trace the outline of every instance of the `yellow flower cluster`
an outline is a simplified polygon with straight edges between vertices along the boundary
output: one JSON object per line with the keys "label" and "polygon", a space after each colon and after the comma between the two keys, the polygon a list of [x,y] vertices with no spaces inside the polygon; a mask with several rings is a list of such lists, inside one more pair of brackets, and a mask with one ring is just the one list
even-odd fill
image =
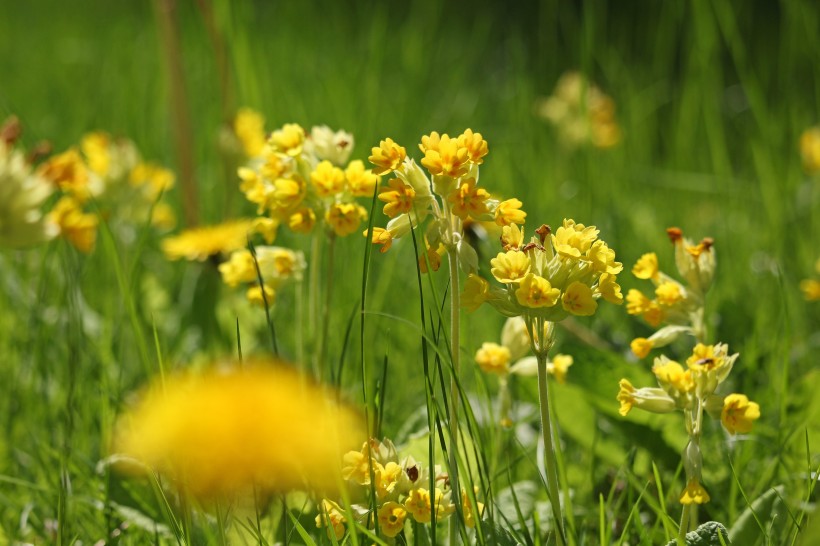
{"label": "yellow flower cluster", "polygon": [[470,222],[493,222],[499,226],[522,223],[526,216],[521,201],[514,199],[503,201],[493,198],[487,190],[479,186],[479,168],[488,152],[488,145],[480,133],[467,129],[461,135],[454,137],[436,132],[423,136],[418,146],[423,155],[420,166],[407,155],[406,149],[389,138],[381,141],[379,147],[373,147],[369,159],[374,166],[373,173],[380,175],[392,175],[386,187],[380,188],[378,198],[385,203],[383,212],[390,219],[385,228],[375,227],[370,237],[372,243],[381,245],[381,252],[386,252],[396,240],[427,221],[424,238],[426,245],[425,254],[420,257],[421,268],[426,273],[428,260],[433,270],[437,270],[444,252],[456,252],[464,270],[468,273],[475,272],[478,266],[476,252],[464,237],[464,224]]}
{"label": "yellow flower cluster", "polygon": [[[410,456],[400,457],[396,448],[390,440],[369,439],[359,451],[349,451],[343,456],[342,477],[347,481],[352,499],[366,499],[371,490],[375,493],[376,517],[380,534],[391,539],[397,536],[411,519],[419,523],[430,523],[434,518],[438,523],[456,512],[447,474],[442,473],[438,467],[432,469],[434,489],[430,489],[431,470]],[[345,523],[350,515],[345,513],[336,502],[325,498],[315,519],[317,527],[326,528],[329,536],[332,532],[337,540],[341,540],[345,532]],[[463,490],[461,499],[465,522],[469,527],[473,527],[482,514],[484,505],[480,502],[474,508]],[[364,504],[352,504],[352,512],[357,521],[372,528],[374,523]]]}
{"label": "yellow flower cluster", "polygon": [[20,133],[19,121],[11,117],[0,129],[0,247],[24,247],[44,242],[56,235],[55,225],[47,220],[42,211],[43,203],[53,194],[53,186],[45,179],[34,171],[23,150],[13,147]]}
{"label": "yellow flower cluster", "polygon": [[[228,260],[219,265],[219,270],[225,283],[233,288],[241,284],[249,284],[247,296],[251,302],[261,306],[271,306],[274,302],[276,292],[282,284],[291,281],[300,281],[307,266],[302,252],[281,247],[267,246],[255,246],[256,262],[250,250],[244,249],[234,251]],[[259,275],[262,279],[262,287],[259,286]]]}
{"label": "yellow flower cluster", "polygon": [[51,181],[63,194],[49,217],[59,227],[60,233],[82,252],[91,252],[95,243],[99,216],[91,212],[90,202],[93,201],[100,214],[110,222],[114,231],[126,231],[132,233],[147,223],[161,229],[170,229],[175,223],[175,216],[170,206],[160,200],[161,196],[175,185],[173,172],[154,164],[143,161],[134,143],[127,139],[116,139],[104,132],[93,132],[83,136],[79,145],[50,158],[41,165],[38,171],[41,176]]}
{"label": "yellow flower cluster", "polygon": [[559,80],[552,96],[538,100],[535,106],[536,115],[552,124],[558,131],[561,141],[568,147],[573,148],[587,144],[604,149],[617,145],[621,139],[621,131],[615,115],[615,104],[613,100],[585,78],[582,74],[573,71],[565,73]]}
{"label": "yellow flower cluster", "polygon": [[[353,136],[343,131],[334,131],[325,126],[313,127],[309,134],[298,124],[286,124],[265,138],[264,119],[252,110],[242,109],[235,120],[234,129],[248,159],[247,165],[239,168],[240,189],[248,200],[257,206],[257,213],[277,227],[281,224],[298,233],[310,233],[318,222],[325,226],[330,233],[339,236],[346,236],[356,231],[367,216],[367,210],[356,202],[355,198],[372,197],[380,178],[368,170],[360,159],[347,162],[354,145]],[[268,242],[273,241],[274,227]]]}
{"label": "yellow flower cluster", "polygon": [[632,341],[631,346],[633,353],[640,358],[646,357],[652,349],[668,345],[682,334],[691,334],[702,340],[704,332],[703,312],[705,296],[712,284],[715,268],[715,253],[712,239],[706,238],[695,244],[683,237],[681,229],[672,227],[666,230],[674,246],[676,268],[684,281],[680,282],[660,270],[657,255],[653,252],[642,255],[632,269],[633,275],[639,279],[651,281],[655,287],[654,298],[650,298],[637,289],[630,289],[626,297],[628,314],[640,316],[652,327],[667,324],[648,338],[639,337]]}
{"label": "yellow flower cluster", "polygon": [[599,230],[593,226],[585,226],[567,218],[554,233],[549,227],[543,224],[529,242],[525,242],[524,230],[515,224],[503,227],[501,239],[504,248],[491,262],[491,273],[496,280],[505,285],[504,289],[489,286],[487,281],[476,275],[468,276],[461,303],[471,311],[485,301],[507,316],[530,316],[553,322],[559,321],[570,315],[587,316],[594,314],[597,308],[597,300],[601,298],[615,304],[621,304],[623,299],[616,275],[622,271],[622,263],[615,261],[615,252],[602,240],[598,239]]}
{"label": "yellow flower cluster", "polygon": [[683,504],[708,502],[709,497],[700,482],[701,457],[699,443],[702,426],[702,415],[704,411],[720,420],[724,428],[732,435],[750,432],[753,422],[760,417],[759,405],[741,394],[718,395],[716,391],[729,375],[738,357],[737,353],[730,355],[726,344],[706,345],[698,343],[685,363],[686,367],[664,356],[656,358],[652,370],[660,388],[645,387],[636,389],[627,379],[621,379],[617,398],[620,404],[620,414],[625,416],[634,408],[656,413],[668,413],[678,410],[683,411],[686,418],[690,441],[684,453],[684,461],[689,481],[680,499]]}
{"label": "yellow flower cluster", "polygon": [[139,403],[119,421],[114,447],[116,453],[128,456],[151,468],[168,474],[178,488],[203,498],[249,495],[255,492],[281,493],[296,489],[315,491],[324,494],[337,492],[342,482],[339,460],[350,446],[346,439],[364,434],[360,414],[337,402],[337,394],[323,389],[284,365],[273,362],[247,362],[241,367],[217,368],[203,375],[190,375],[168,378],[158,383],[141,396]]}

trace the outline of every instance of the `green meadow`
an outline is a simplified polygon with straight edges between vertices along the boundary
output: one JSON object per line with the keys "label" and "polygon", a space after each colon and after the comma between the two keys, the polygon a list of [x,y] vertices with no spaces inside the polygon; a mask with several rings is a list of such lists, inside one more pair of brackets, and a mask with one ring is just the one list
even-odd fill
{"label": "green meadow", "polygon": [[[820,305],[801,292],[801,280],[820,278],[820,178],[801,157],[801,134],[820,123],[820,7],[810,0],[772,2],[678,1],[409,2],[166,0],[127,2],[0,1],[0,121],[15,114],[24,129],[16,145],[28,151],[47,140],[54,155],[78,145],[84,134],[97,130],[133,140],[142,157],[176,172],[175,185],[160,195],[177,216],[177,228],[159,231],[143,221],[122,232],[116,218],[89,204],[99,223],[94,250],[81,252],[62,237],[24,248],[0,248],[0,544],[365,544],[633,545],[698,544],[682,537],[680,497],[690,471],[681,460],[688,439],[682,412],[619,414],[619,380],[626,377],[637,387],[658,387],[652,359],[664,355],[684,365],[696,341],[687,334],[639,359],[629,348],[633,338],[649,338],[658,328],[603,299],[593,315],[558,321],[552,353],[574,357],[564,383],[549,379],[561,507],[550,505],[539,416],[539,385],[535,377],[508,376],[511,423],[499,424],[500,381],[474,362],[484,342],[499,342],[505,317],[486,303],[473,312],[461,307],[457,355],[452,351],[451,287],[465,288],[466,272],[453,284],[445,252],[439,271],[422,274],[417,267],[425,235],[413,230],[382,253],[361,232],[387,223],[382,200],[358,199],[368,214],[354,234],[322,242],[281,225],[274,245],[305,252],[305,281],[281,286],[267,312],[221,280],[219,255],[200,261],[168,260],[161,242],[185,229],[258,214],[241,190],[232,120],[242,106],[262,113],[267,134],[288,123],[344,129],[356,138],[351,158],[365,161],[388,136],[420,164],[419,139],[435,131],[457,136],[470,127],[488,142],[479,184],[500,199],[518,198],[526,212],[527,239],[544,223],[555,233],[565,218],[596,227],[623,267],[617,278],[625,298],[631,288],[651,295],[651,284],[630,272],[644,253],[656,252],[660,270],[683,283],[666,228],[677,227],[694,242],[713,238],[714,278],[702,304],[703,344],[725,343],[737,358],[719,393],[742,393],[759,405],[760,415],[749,433],[729,434],[718,419],[704,419],[697,472],[711,499],[698,507],[697,522],[719,521],[730,533],[705,545],[819,545],[816,483],[820,462]],[[401,456],[411,455],[426,468],[447,468],[457,443],[458,480],[485,508],[471,527],[454,490],[455,513],[437,525],[410,521],[392,538],[375,528],[375,487],[338,501],[347,518],[340,537],[317,526],[317,496],[283,491],[225,504],[189,499],[166,474],[135,475],[120,471],[111,451],[123,415],[153,377],[204,370],[239,356],[276,359],[315,375],[365,418],[370,436],[391,439]],[[612,147],[570,143],[538,110],[568,71],[611,98],[620,137]],[[501,251],[500,229],[471,228],[478,274],[495,287],[491,261]],[[460,428],[455,443],[450,418],[457,397]],[[55,206],[56,194],[42,204],[43,212]],[[356,450],[367,438],[348,439]],[[355,519],[350,503],[364,507]]]}

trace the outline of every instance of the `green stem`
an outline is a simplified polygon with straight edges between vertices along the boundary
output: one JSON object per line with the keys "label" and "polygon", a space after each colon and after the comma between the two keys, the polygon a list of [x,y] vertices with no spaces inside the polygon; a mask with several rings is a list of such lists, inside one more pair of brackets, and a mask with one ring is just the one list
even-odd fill
{"label": "green stem", "polygon": [[309,350],[313,352],[312,362],[314,377],[319,378],[318,356],[316,335],[319,313],[318,311],[320,298],[319,289],[320,289],[319,274],[321,267],[321,260],[320,256],[322,239],[324,235],[323,229],[317,228],[313,235],[311,246],[310,259],[310,274],[308,290],[308,319],[309,331],[313,332],[309,340]]}
{"label": "green stem", "polygon": [[[565,528],[560,506],[558,475],[553,439],[551,410],[549,400],[549,392],[547,372],[547,358],[549,345],[542,350],[536,351],[540,410],[542,429],[542,434],[544,441],[544,453],[547,487],[557,528],[556,543],[560,546],[565,545]],[[544,322],[536,318],[536,324],[540,326]],[[543,332],[543,328],[539,328],[537,332]]]}
{"label": "green stem", "polygon": [[[461,499],[461,491],[459,486],[457,460],[459,428],[458,419],[458,409],[460,399],[457,380],[460,369],[460,293],[458,256],[456,248],[451,248],[448,253],[449,271],[450,277],[451,325],[450,339],[451,343],[452,372],[450,390],[450,423],[449,477],[451,490],[457,499]],[[459,525],[458,518],[451,518],[450,525],[450,546],[456,546],[459,534]]]}
{"label": "green stem", "polygon": [[317,349],[319,374],[320,379],[324,377],[327,357],[327,352],[332,294],[332,289],[334,274],[334,253],[336,238],[335,234],[330,234],[327,255],[325,291],[325,296],[322,311],[322,327]]}

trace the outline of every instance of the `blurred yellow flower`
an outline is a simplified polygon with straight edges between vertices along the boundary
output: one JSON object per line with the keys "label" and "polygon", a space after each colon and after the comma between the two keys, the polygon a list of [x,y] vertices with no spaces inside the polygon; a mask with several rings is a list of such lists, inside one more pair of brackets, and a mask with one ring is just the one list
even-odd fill
{"label": "blurred yellow flower", "polygon": [[687,484],[680,497],[680,503],[684,505],[697,504],[704,504],[710,502],[710,496],[703,486],[701,485],[697,479],[693,478]]}
{"label": "blurred yellow flower", "polygon": [[655,293],[658,303],[665,306],[672,306],[681,301],[684,297],[681,286],[677,282],[668,281],[662,283],[656,288]]}
{"label": "blurred yellow flower", "polygon": [[491,342],[484,342],[481,347],[475,354],[475,361],[483,371],[488,373],[507,374],[511,358],[511,352],[507,347]]}
{"label": "blurred yellow flower", "polygon": [[653,279],[657,277],[659,271],[658,260],[657,256],[653,251],[642,255],[633,267],[632,270],[634,276],[640,279]]}
{"label": "blurred yellow flower", "polygon": [[507,226],[511,224],[523,224],[526,218],[526,213],[520,208],[524,205],[520,200],[513,198],[501,202],[497,205],[494,214],[496,224],[503,226]]}
{"label": "blurred yellow flower", "polygon": [[249,108],[241,108],[237,113],[234,119],[233,126],[234,132],[241,144],[245,156],[249,158],[253,158],[262,154],[266,141],[264,128],[265,120],[263,116],[258,112]]}
{"label": "blurred yellow flower", "polygon": [[754,421],[760,418],[760,409],[757,403],[749,401],[748,397],[742,394],[729,394],[724,400],[724,405],[721,414],[721,421],[723,425],[730,434],[735,434],[740,433],[744,434],[750,432]]}
{"label": "blurred yellow flower", "polygon": [[345,533],[345,528],[346,518],[341,507],[336,503],[327,499],[323,499],[321,504],[320,513],[316,516],[315,521],[317,528],[327,527],[328,538],[332,530],[333,535],[337,541],[341,540]]}
{"label": "blurred yellow flower", "polygon": [[630,343],[630,347],[633,353],[636,357],[641,359],[646,357],[649,353],[653,347],[653,342],[649,339],[640,337],[635,339]]}
{"label": "blurred yellow flower", "polygon": [[364,163],[360,160],[355,160],[350,162],[344,172],[348,187],[351,193],[355,197],[372,197],[374,191],[380,180],[380,177],[365,169]]}
{"label": "blurred yellow flower", "polygon": [[806,301],[816,301],[820,300],[820,280],[814,279],[805,279],[800,282],[800,288]]}
{"label": "blurred yellow flower", "polygon": [[803,132],[800,138],[799,145],[804,169],[809,174],[815,174],[820,172],[820,127],[811,127]]}
{"label": "blurred yellow flower", "polygon": [[336,394],[317,385],[284,365],[272,362],[246,363],[244,368],[216,370],[197,376],[189,375],[167,378],[144,393],[136,407],[119,420],[114,446],[115,452],[133,457],[152,468],[171,475],[179,487],[199,497],[208,498],[247,493],[255,489],[265,492],[278,493],[299,489],[323,492],[336,492],[343,483],[339,461],[353,440],[366,434],[359,414],[338,402]]}
{"label": "blurred yellow flower", "polygon": [[79,202],[71,197],[63,196],[49,213],[49,220],[59,227],[60,235],[66,239],[81,252],[88,253],[92,250],[96,241],[97,228],[99,221],[96,215],[84,213]]}
{"label": "blurred yellow flower", "polygon": [[210,257],[240,249],[247,245],[248,235],[253,229],[253,220],[241,219],[224,222],[220,224],[189,229],[175,236],[165,238],[161,243],[162,249],[166,257],[171,260],[185,259],[191,261],[204,261]]}
{"label": "blurred yellow flower", "polygon": [[355,203],[342,203],[338,202],[331,205],[326,212],[325,219],[336,235],[341,236],[346,236],[356,231],[359,227],[361,223],[367,216],[367,211],[362,206]]}
{"label": "blurred yellow flower", "polygon": [[461,295],[461,305],[471,311],[475,311],[482,304],[486,301],[489,295],[489,284],[486,280],[475,274],[470,274],[465,282],[464,289]]}
{"label": "blurred yellow flower", "polygon": [[304,129],[299,125],[294,123],[284,124],[283,127],[273,132],[268,141],[275,151],[285,154],[292,157],[296,157],[302,153],[306,135]]}
{"label": "blurred yellow flower", "polygon": [[566,377],[568,372],[568,368],[575,362],[572,356],[558,353],[547,363],[547,371],[553,375],[558,383],[562,384],[566,382]]}
{"label": "blurred yellow flower", "polygon": [[316,194],[320,197],[329,197],[340,193],[344,190],[345,182],[345,176],[344,171],[333,165],[329,160],[324,160],[318,164],[315,170],[310,174],[310,178],[316,190]]}

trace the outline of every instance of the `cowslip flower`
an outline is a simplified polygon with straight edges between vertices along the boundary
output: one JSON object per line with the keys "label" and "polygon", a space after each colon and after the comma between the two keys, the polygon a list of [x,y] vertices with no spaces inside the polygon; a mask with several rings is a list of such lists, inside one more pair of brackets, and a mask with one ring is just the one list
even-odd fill
{"label": "cowslip flower", "polygon": [[233,121],[233,131],[240,143],[245,157],[252,158],[261,155],[266,143],[266,138],[264,128],[265,118],[258,112],[249,108],[240,108]]}
{"label": "cowslip flower", "polygon": [[334,393],[314,384],[290,368],[271,362],[246,363],[244,368],[217,369],[199,376],[190,375],[168,378],[148,390],[134,408],[119,420],[114,448],[115,452],[133,457],[151,468],[170,475],[179,487],[203,498],[231,496],[257,490],[279,494],[295,489],[335,492],[341,483],[339,461],[350,441],[364,432],[359,414],[338,402]]}
{"label": "cowslip flower", "polygon": [[216,225],[199,227],[186,230],[175,236],[167,237],[163,240],[161,246],[166,257],[170,260],[184,259],[191,261],[205,261],[210,257],[240,249],[246,246],[249,234],[253,231],[253,221],[249,219],[230,220]]}
{"label": "cowslip flower", "polygon": [[742,394],[729,394],[724,400],[724,404],[721,413],[721,422],[726,430],[733,435],[739,433],[744,434],[750,432],[754,421],[760,418],[760,409],[758,404],[749,400],[748,397]]}
{"label": "cowslip flower", "polygon": [[390,501],[384,504],[379,508],[378,512],[379,530],[386,536],[392,538],[396,537],[403,528],[407,515],[407,511],[400,503]]}

